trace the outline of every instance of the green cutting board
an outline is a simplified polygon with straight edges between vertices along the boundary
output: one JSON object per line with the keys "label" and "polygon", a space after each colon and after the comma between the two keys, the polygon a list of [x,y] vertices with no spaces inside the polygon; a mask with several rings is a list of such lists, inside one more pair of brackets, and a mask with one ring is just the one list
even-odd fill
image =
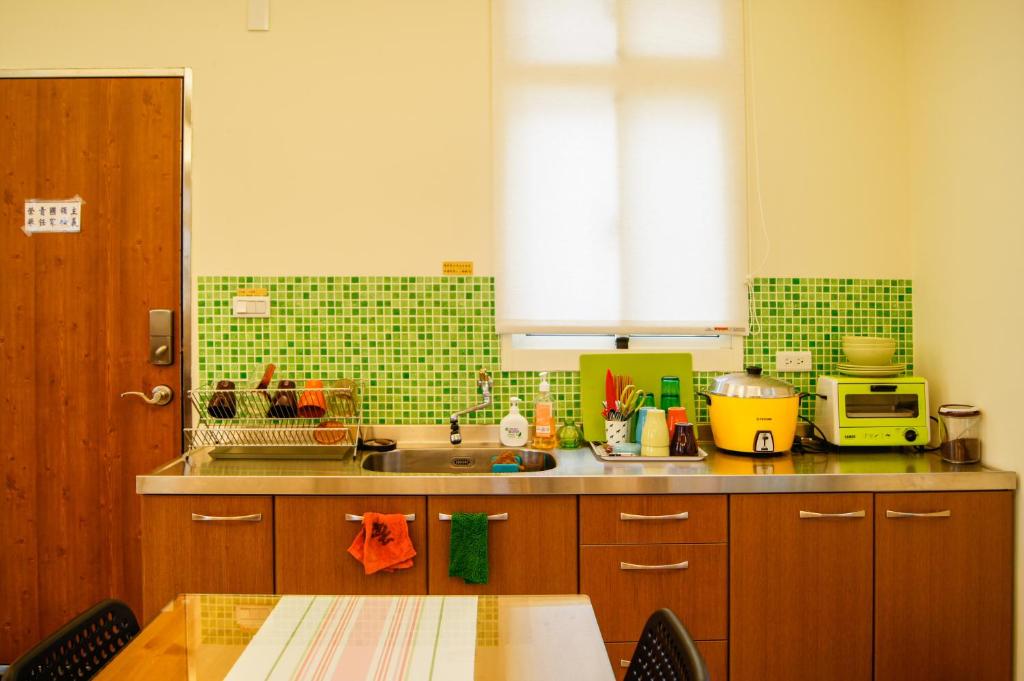
{"label": "green cutting board", "polygon": [[662,376],[677,376],[680,380],[681,401],[691,419],[695,416],[692,355],[688,353],[622,353],[584,354],[580,356],[580,384],[582,416],[584,435],[588,440],[605,441],[602,403],[605,398],[605,379],[607,370],[611,369],[613,375],[630,375],[637,387],[655,395],[656,406],[660,406],[660,389]]}

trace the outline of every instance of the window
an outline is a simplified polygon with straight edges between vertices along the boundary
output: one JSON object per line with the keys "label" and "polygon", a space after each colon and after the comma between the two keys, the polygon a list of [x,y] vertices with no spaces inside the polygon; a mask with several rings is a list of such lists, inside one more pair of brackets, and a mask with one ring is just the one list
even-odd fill
{"label": "window", "polygon": [[[747,328],[743,50],[742,0],[494,0],[494,133],[496,196],[496,328],[505,338],[503,348],[526,351],[539,343],[548,350],[565,343],[583,346],[609,342],[616,335],[665,336],[675,348],[706,344],[735,349]],[[631,347],[645,344],[637,337]]]}

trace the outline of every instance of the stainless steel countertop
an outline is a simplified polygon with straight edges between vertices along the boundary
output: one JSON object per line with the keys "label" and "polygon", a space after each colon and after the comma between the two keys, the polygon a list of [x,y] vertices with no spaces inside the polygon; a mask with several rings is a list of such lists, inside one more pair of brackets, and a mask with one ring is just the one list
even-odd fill
{"label": "stainless steel countertop", "polygon": [[554,451],[558,466],[546,472],[502,474],[427,474],[384,473],[365,471],[356,461],[212,460],[205,449],[196,451],[187,461],[183,457],[137,478],[137,491],[141,494],[380,495],[568,494],[756,493],[783,493],[808,492],[1016,490],[1017,473],[997,470],[980,465],[949,465],[934,454],[892,450],[860,453],[788,454],[762,460],[723,453],[709,444],[702,444],[710,456],[701,462],[603,462],[588,448]]}

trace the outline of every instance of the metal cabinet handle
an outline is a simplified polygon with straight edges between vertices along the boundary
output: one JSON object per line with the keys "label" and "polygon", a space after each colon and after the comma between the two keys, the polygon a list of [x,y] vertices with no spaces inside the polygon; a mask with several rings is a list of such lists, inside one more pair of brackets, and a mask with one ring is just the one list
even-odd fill
{"label": "metal cabinet handle", "polygon": [[842,513],[822,513],[800,510],[798,516],[802,519],[829,518],[864,518],[867,513],[863,510],[853,511]]}
{"label": "metal cabinet handle", "polygon": [[930,518],[951,517],[951,510],[944,510],[932,512],[923,512],[921,513],[886,510],[886,518]]}
{"label": "metal cabinet handle", "polygon": [[[501,513],[487,516],[488,521],[505,521],[509,519],[508,513]],[[441,521],[451,521],[452,517],[450,514],[439,513],[437,518]]]}
{"label": "metal cabinet handle", "polygon": [[622,512],[620,515],[620,520],[627,521],[632,521],[636,520],[643,521],[650,520],[654,521],[663,520],[688,520],[688,512],[682,512],[674,514],[662,515],[643,515],[626,513]]}
{"label": "metal cabinet handle", "polygon": [[[345,521],[362,522],[365,518],[361,515],[349,514],[345,514]],[[413,514],[404,514],[405,520],[409,522],[415,521],[417,515]]]}
{"label": "metal cabinet handle", "polygon": [[190,518],[194,521],[203,522],[262,522],[262,513],[257,513],[245,515],[231,516],[214,516],[192,513]]}
{"label": "metal cabinet handle", "polygon": [[146,395],[145,393],[134,391],[124,392],[119,395],[123,398],[129,396],[138,397],[148,404],[158,406],[164,406],[170,403],[173,398],[173,391],[169,386],[163,385],[158,385],[152,388],[151,395]]}
{"label": "metal cabinet handle", "polygon": [[624,659],[620,659],[619,664],[621,668],[628,668],[630,664],[630,660]]}
{"label": "metal cabinet handle", "polygon": [[620,562],[620,570],[681,570],[688,569],[689,565],[687,560],[679,563],[658,565],[643,565],[625,562]]}

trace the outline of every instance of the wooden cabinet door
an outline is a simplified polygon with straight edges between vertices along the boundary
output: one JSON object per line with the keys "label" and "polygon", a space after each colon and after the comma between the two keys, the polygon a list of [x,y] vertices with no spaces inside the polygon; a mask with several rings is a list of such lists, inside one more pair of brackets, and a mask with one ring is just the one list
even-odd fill
{"label": "wooden cabinet door", "polygon": [[[708,674],[708,678],[712,681],[725,681],[728,677],[727,652],[727,641],[694,641],[704,661]],[[618,681],[622,681],[625,677],[629,664],[636,646],[636,641],[626,643],[607,643],[606,646],[615,676]]]}
{"label": "wooden cabinet door", "polygon": [[273,498],[268,496],[145,495],[142,500],[143,522],[143,580],[144,622],[148,622],[165,605],[179,593],[273,593]]}
{"label": "wooden cabinet door", "polygon": [[[575,496],[510,496],[433,496],[428,498],[429,528],[428,532],[429,594],[566,594],[578,592],[577,569],[577,501]],[[466,584],[462,578],[448,576],[451,522],[438,519],[440,514],[452,514],[458,512],[485,513],[489,515],[507,514],[507,519],[490,521],[488,528],[489,556],[489,583],[485,585]]]}
{"label": "wooden cabinet door", "polygon": [[677,615],[694,639],[710,640],[727,638],[727,576],[728,550],[726,544],[657,544],[633,546],[584,546],[580,548],[580,591],[590,597],[605,642],[635,641],[640,635],[649,616],[658,609],[668,607]]}
{"label": "wooden cabinet door", "polygon": [[730,497],[730,678],[734,681],[790,681],[794,679],[827,679],[831,681],[869,681],[872,677],[872,631],[873,511],[872,494],[772,494],[734,495]]}
{"label": "wooden cabinet door", "polygon": [[[277,496],[275,502],[275,581],[277,594],[397,594],[421,595],[427,593],[426,501],[423,496]],[[366,576],[363,566],[346,551],[360,529],[362,523],[348,518],[371,512],[415,515],[408,525],[412,545],[417,552],[411,568],[389,573],[382,571]]]}
{"label": "wooden cabinet door", "polygon": [[1013,544],[1013,493],[1008,492],[882,493],[876,496],[875,518],[876,528],[875,673],[876,681],[906,681],[943,679],[1004,680],[1011,678],[1012,654]]}

